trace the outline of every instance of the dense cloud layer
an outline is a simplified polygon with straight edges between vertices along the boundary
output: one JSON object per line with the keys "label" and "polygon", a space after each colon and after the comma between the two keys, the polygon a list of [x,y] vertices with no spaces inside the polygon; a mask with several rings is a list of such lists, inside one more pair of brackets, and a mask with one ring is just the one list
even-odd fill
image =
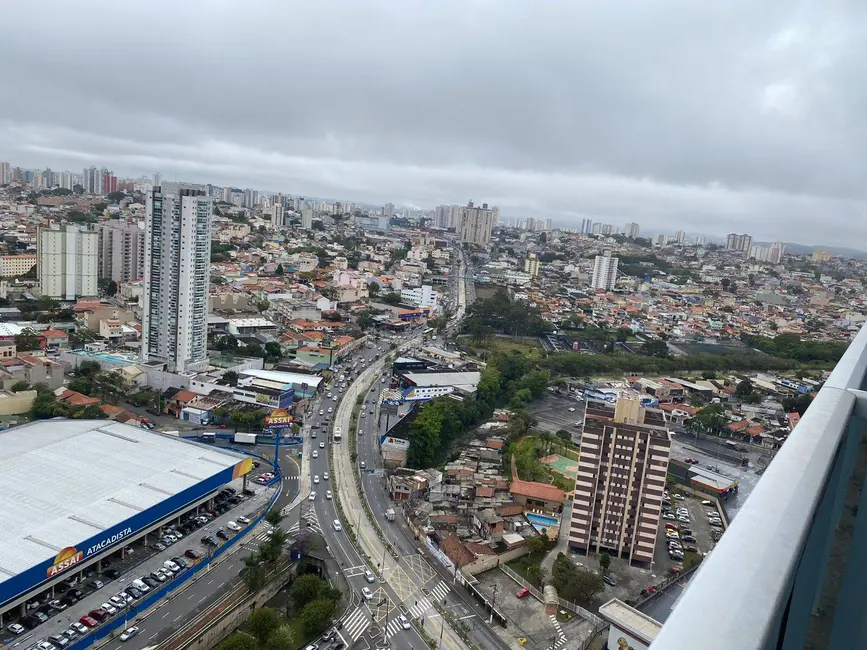
{"label": "dense cloud layer", "polygon": [[501,205],[503,215],[548,217],[565,226],[586,215],[619,224],[635,219],[645,231],[684,229],[712,234],[746,230],[759,238],[867,247],[865,104],[867,3],[853,1],[731,0],[715,3],[690,0],[519,2],[440,0],[435,2],[257,1],[110,2],[47,1],[6,5],[0,25],[3,100],[0,104],[0,158],[21,165],[76,169],[92,164],[108,166],[123,175],[151,174],[352,200],[430,206],[473,199]]}

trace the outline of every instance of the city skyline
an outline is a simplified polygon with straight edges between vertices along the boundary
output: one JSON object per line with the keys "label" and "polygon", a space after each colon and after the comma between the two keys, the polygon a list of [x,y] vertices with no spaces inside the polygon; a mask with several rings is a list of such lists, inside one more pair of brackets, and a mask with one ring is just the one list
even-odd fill
{"label": "city skyline", "polygon": [[[533,215],[567,224],[589,214],[599,220],[631,220],[649,232],[699,220],[714,234],[750,231],[757,239],[774,240],[786,232],[792,240],[867,247],[867,202],[861,182],[865,163],[855,76],[862,48],[853,26],[859,24],[859,6],[843,2],[832,12],[778,2],[677,5],[657,0],[652,11],[588,2],[550,4],[544,10],[521,3],[504,5],[446,2],[408,8],[386,3],[350,7],[334,1],[291,7],[275,2],[225,9],[202,3],[127,5],[124,20],[136,28],[134,37],[105,28],[102,4],[74,5],[50,2],[33,31],[33,12],[25,5],[10,7],[0,28],[0,54],[28,64],[7,69],[7,84],[16,89],[0,110],[0,152],[22,164],[74,169],[99,165],[130,176],[161,170],[166,179],[277,188],[319,196],[350,196],[370,204],[436,205],[474,200],[500,206],[503,216]],[[110,74],[94,87],[88,69],[102,50],[111,52],[116,70],[136,70],[132,82]],[[166,12],[200,26],[195,37],[164,29]],[[304,24],[286,40],[262,39],[264,25]],[[34,102],[48,84],[64,99],[63,110],[48,102]],[[665,31],[651,28],[663,12],[671,21]],[[226,41],[250,56],[226,56]],[[444,49],[438,37],[445,28],[454,46]],[[180,67],[188,73],[174,78],[164,72]],[[161,47],[155,48],[148,35],[159,33]],[[244,78],[243,89],[222,82]]]}

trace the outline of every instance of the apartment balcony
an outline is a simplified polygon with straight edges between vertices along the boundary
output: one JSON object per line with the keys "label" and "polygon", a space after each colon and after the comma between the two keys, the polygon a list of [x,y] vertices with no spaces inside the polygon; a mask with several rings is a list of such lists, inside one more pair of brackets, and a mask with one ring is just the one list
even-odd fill
{"label": "apartment balcony", "polygon": [[864,438],[867,413],[867,327],[859,333],[769,467],[719,543],[691,581],[652,647],[662,649],[699,648],[710,650],[867,648],[867,492],[864,488],[867,471],[867,445]]}

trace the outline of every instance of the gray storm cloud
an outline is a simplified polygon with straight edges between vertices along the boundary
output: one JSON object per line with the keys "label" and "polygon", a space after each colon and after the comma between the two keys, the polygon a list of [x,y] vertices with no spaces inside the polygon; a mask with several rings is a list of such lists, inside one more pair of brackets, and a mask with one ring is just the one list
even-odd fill
{"label": "gray storm cloud", "polygon": [[717,3],[672,0],[605,2],[337,2],[46,2],[5,5],[0,23],[0,158],[24,166],[78,169],[91,164],[109,166],[122,175],[161,173],[189,180],[381,203],[385,201],[426,206],[477,199],[499,204],[505,216],[551,217],[562,226],[586,216],[616,223],[637,220],[645,231],[684,229],[713,234],[745,230],[761,238],[867,247],[865,100],[867,11],[860,2],[733,1]]}

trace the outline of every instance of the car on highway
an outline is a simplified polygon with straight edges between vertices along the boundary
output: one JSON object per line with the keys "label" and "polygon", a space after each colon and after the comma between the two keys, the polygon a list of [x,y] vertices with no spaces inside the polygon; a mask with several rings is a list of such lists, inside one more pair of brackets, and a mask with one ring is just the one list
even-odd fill
{"label": "car on highway", "polygon": [[365,600],[369,600],[373,598],[373,594],[371,591],[368,587],[363,587],[362,590],[362,594]]}
{"label": "car on highway", "polygon": [[319,446],[321,448],[325,448],[325,443],[322,441],[320,441]]}
{"label": "car on highway", "polygon": [[375,582],[375,576],[372,571],[368,570],[366,570],[364,574],[365,579],[368,583],[372,583]]}
{"label": "car on highway", "polygon": [[338,532],[342,530],[342,528],[341,524],[339,520],[335,519],[333,522],[333,529]]}
{"label": "car on highway", "polygon": [[312,457],[314,458],[318,458],[318,450],[314,449],[312,452]]}
{"label": "car on highway", "polygon": [[121,633],[120,638],[121,641],[126,641],[137,635],[139,631],[139,627],[133,626],[128,628]]}
{"label": "car on highway", "polygon": [[398,621],[402,629],[406,630],[410,629],[411,625],[409,621],[406,616],[401,614],[397,618]]}
{"label": "car on highway", "polygon": [[320,481],[319,476],[314,474],[313,481],[314,484],[318,484]]}
{"label": "car on highway", "polygon": [[314,491],[310,492],[308,499],[310,501],[314,501],[316,497],[316,493],[317,492]]}
{"label": "car on highway", "polygon": [[527,587],[523,587],[525,588],[522,588],[516,592],[516,598],[521,599],[522,599],[530,595],[530,591]]}
{"label": "car on highway", "polygon": [[319,411],[319,415],[321,416],[324,415],[324,410],[320,409]]}
{"label": "car on highway", "polygon": [[332,492],[329,490],[325,492],[326,499],[331,500],[333,495],[332,496]]}
{"label": "car on highway", "polygon": [[360,461],[360,467],[361,469],[365,469],[366,468],[366,464],[364,460]]}
{"label": "car on highway", "polygon": [[323,480],[329,480],[329,474],[328,472],[324,472],[323,475]]}

